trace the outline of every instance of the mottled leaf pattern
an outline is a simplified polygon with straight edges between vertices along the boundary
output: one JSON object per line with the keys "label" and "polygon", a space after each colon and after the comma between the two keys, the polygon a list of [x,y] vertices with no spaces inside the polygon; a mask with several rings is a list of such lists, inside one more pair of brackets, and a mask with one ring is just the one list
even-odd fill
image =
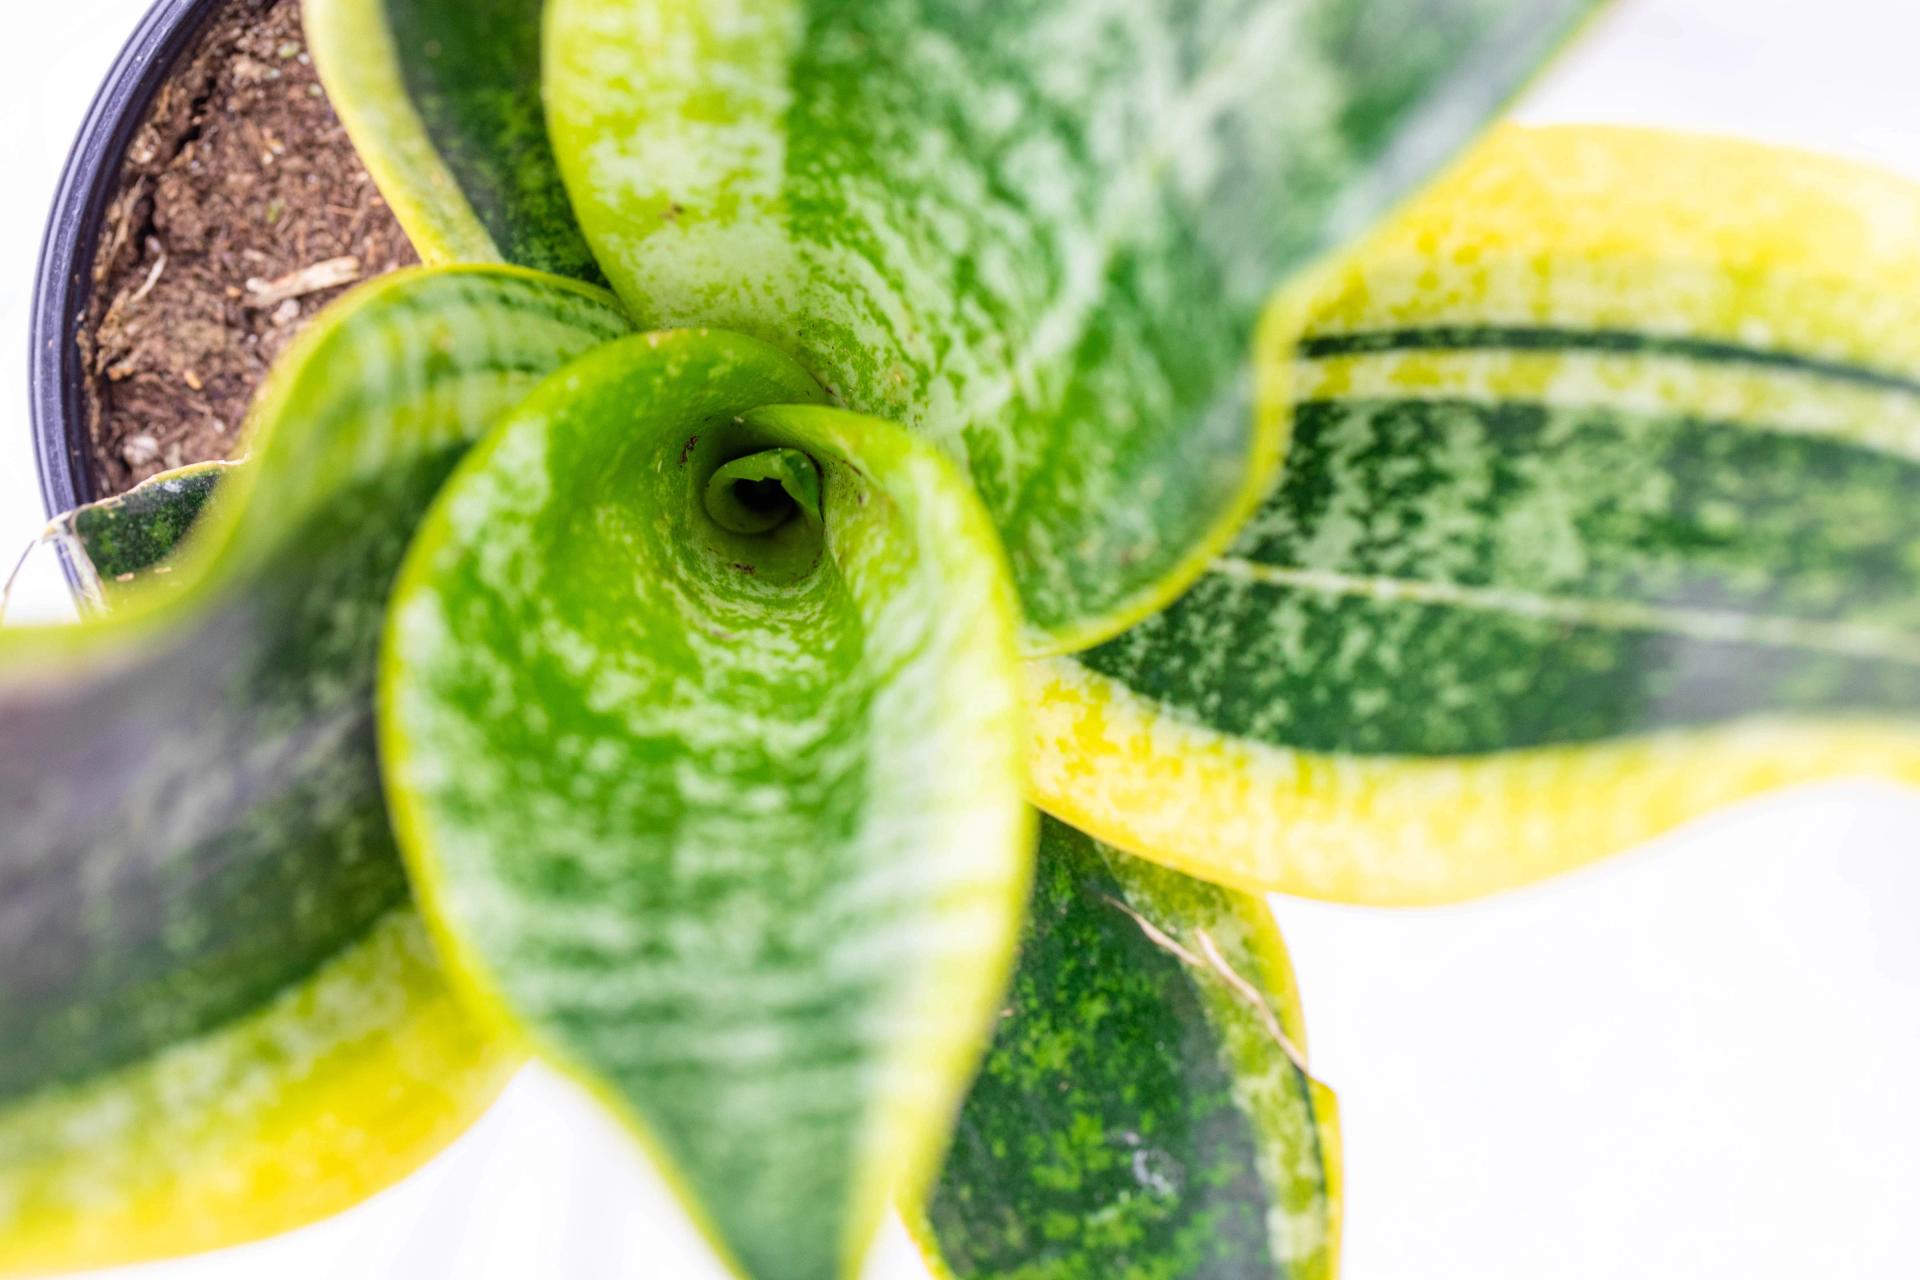
{"label": "mottled leaf pattern", "polygon": [[1046,806],[1129,848],[1223,880],[1339,898],[1398,903],[1457,898],[1523,883],[1619,850],[1719,805],[1792,782],[1860,773],[1920,781],[1920,329],[1920,189],[1849,165],[1736,144],[1605,129],[1508,132],[1375,242],[1266,353],[1294,386],[1291,441],[1278,489],[1200,584],[1173,608],[1110,645],[1036,670],[1037,786]]}
{"label": "mottled leaf pattern", "polygon": [[[1503,141],[1345,267],[1305,270],[1446,158],[1596,0],[303,0],[320,69],[375,178],[428,261],[521,264],[400,275],[333,309],[275,373],[250,466],[172,476],[59,524],[109,609],[81,628],[0,639],[0,1273],[113,1261],[230,1242],[324,1214],[400,1174],[472,1115],[525,1042],[580,1079],[647,1143],[727,1260],[751,1277],[833,1280],[857,1269],[888,1199],[925,1207],[921,1238],[955,1280],[1328,1280],[1336,1269],[1339,1163],[1332,1097],[1307,1074],[1291,973],[1265,905],[1046,823],[1033,918],[1004,1002],[1033,840],[1017,650],[1086,653],[1032,665],[1033,786],[1048,807],[1118,845],[1225,882],[1387,902],[1464,896],[1568,867],[1767,785],[1867,768],[1920,781],[1920,522],[1902,496],[1920,479],[1920,196],[1853,170],[1733,147],[1579,130]],[[733,327],[634,336],[601,271],[648,324]]]}
{"label": "mottled leaf pattern", "polygon": [[542,107],[540,74],[542,0],[302,0],[304,22],[324,83],[362,159],[425,262],[506,262],[595,282],[604,280],[577,225],[553,158]]}
{"label": "mottled leaf pattern", "polygon": [[192,465],[157,475],[122,495],[83,506],[55,520],[51,537],[67,552],[82,581],[84,591],[94,603],[107,604],[141,580],[170,579],[184,539],[210,502],[222,475],[235,464],[214,462]]}
{"label": "mottled leaf pattern", "polygon": [[789,349],[846,406],[905,423],[966,462],[1008,548],[1036,647],[1073,648],[1103,639],[1157,608],[1197,575],[1255,503],[1281,415],[1250,363],[1256,325],[1278,288],[1428,172],[1492,112],[1592,3],[1582,0],[1084,0],[982,4],[963,0],[553,0],[548,21],[548,103],[557,155],[589,242],[638,319],[655,325],[718,324]]}
{"label": "mottled leaf pattern", "polygon": [[964,1108],[942,1177],[919,1232],[936,1270],[960,1280],[1327,1280],[1335,1274],[1339,1196],[1338,1133],[1332,1096],[1304,1071],[1301,1017],[1285,952],[1266,903],[1129,858],[1051,819],[1043,823],[1032,913],[994,1043]]}
{"label": "mottled leaf pattern", "polygon": [[1031,816],[1023,801],[1015,597],[987,517],[952,464],[894,425],[819,406],[820,387],[790,358],[744,336],[685,331],[613,343],[553,378],[468,458],[425,521],[395,593],[383,678],[382,750],[398,829],[421,895],[473,997],[601,1095],[647,1141],[721,1249],[748,1275],[775,1280],[831,1280],[858,1264],[891,1192],[925,1184],[984,1037],[1009,966],[1031,858]]}
{"label": "mottled leaf pattern", "polygon": [[332,1212],[410,1168],[474,1114],[501,1078],[503,1056],[449,1000],[425,951],[389,826],[373,750],[373,675],[388,585],[419,515],[469,440],[565,360],[626,331],[611,297],[555,278],[496,268],[401,274],[354,294],[305,335],[264,391],[254,424],[255,463],[232,472],[166,588],[152,574],[130,585],[107,615],[77,627],[0,632],[0,808],[8,823],[0,879],[0,1270],[109,1261],[226,1243]]}

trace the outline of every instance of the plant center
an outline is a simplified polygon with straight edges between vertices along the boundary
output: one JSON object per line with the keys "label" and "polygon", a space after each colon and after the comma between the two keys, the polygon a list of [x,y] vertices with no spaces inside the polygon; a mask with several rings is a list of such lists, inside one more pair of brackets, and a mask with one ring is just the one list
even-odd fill
{"label": "plant center", "polygon": [[804,452],[791,448],[771,448],[737,458],[716,470],[706,485],[705,504],[708,515],[721,527],[736,534],[756,536],[775,532],[803,513],[817,522],[821,516],[821,480],[818,465]]}

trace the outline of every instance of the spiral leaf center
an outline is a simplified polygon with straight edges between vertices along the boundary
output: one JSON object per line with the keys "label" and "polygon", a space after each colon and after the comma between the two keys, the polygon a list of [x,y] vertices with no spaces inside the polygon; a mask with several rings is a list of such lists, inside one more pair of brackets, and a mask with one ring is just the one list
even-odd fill
{"label": "spiral leaf center", "polygon": [[820,469],[811,457],[797,448],[774,448],[741,457],[720,467],[708,481],[704,501],[708,515],[721,527],[736,534],[755,536],[774,532],[799,515],[818,525],[822,520]]}

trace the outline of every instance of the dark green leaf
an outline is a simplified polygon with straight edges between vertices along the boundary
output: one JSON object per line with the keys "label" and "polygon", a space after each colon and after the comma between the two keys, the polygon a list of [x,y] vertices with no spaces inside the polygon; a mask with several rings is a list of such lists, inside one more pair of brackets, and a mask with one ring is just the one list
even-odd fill
{"label": "dark green leaf", "polygon": [[221,477],[234,463],[213,462],[193,465],[158,475],[120,496],[83,506],[56,521],[56,537],[70,551],[99,601],[109,602],[143,576],[149,579],[171,576],[184,539],[211,501]]}
{"label": "dark green leaf", "polygon": [[1335,1274],[1339,1146],[1331,1096],[1305,1073],[1299,1015],[1286,955],[1266,904],[1128,858],[1051,819],[1043,824],[1032,916],[995,1041],[967,1102],[923,1232],[940,1265],[958,1280],[1322,1280]]}
{"label": "dark green leaf", "polygon": [[360,154],[423,259],[431,263],[506,262],[599,283],[604,280],[577,226],[549,144],[541,98],[541,0],[303,0],[304,20],[326,87]]}
{"label": "dark green leaf", "polygon": [[906,423],[967,463],[1007,545],[1036,645],[1072,649],[1107,637],[1163,605],[1201,572],[1256,502],[1282,415],[1280,370],[1255,368],[1255,332],[1281,287],[1432,170],[1508,97],[1594,0],[1017,0],[991,5],[962,0],[554,0],[549,16],[548,98],[557,154],[589,242],[636,315],[652,325],[723,325],[789,349],[849,407]]}
{"label": "dark green leaf", "polygon": [[372,681],[387,588],[419,515],[469,441],[558,365],[627,328],[611,297],[555,278],[499,268],[399,274],[327,312],[276,371],[255,414],[256,461],[231,473],[174,575],[183,585],[132,584],[109,614],[78,627],[0,632],[0,809],[8,824],[0,865],[0,1255],[66,1267],[224,1243],[332,1211],[405,1171],[470,1117],[499,1080],[502,1056],[451,1004],[426,953],[391,836],[373,749]]}

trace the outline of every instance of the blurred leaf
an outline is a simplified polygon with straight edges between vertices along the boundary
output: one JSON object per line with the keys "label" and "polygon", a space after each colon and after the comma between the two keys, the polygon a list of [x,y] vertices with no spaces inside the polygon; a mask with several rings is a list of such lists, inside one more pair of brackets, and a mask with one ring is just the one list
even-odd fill
{"label": "blurred leaf", "polygon": [[77,627],[0,631],[0,810],[7,818],[0,887],[0,1273],[95,1265],[206,1248],[287,1228],[337,1210],[407,1172],[457,1132],[491,1096],[511,1059],[450,1001],[409,904],[374,761],[373,680],[387,588],[419,515],[472,436],[517,402],[542,374],[627,328],[611,297],[554,278],[497,268],[396,274],[327,311],[276,370],[254,415],[255,462],[232,472],[176,568],[177,587],[133,582],[107,615]]}

